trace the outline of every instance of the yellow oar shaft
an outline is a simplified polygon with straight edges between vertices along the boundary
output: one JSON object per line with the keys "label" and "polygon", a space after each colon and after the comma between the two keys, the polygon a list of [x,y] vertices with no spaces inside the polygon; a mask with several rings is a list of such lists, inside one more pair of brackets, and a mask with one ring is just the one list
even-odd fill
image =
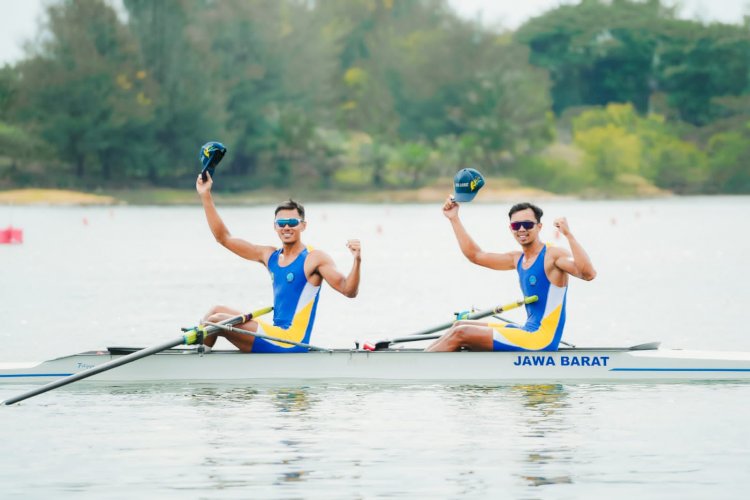
{"label": "yellow oar shaft", "polygon": [[[503,305],[498,306],[492,309],[478,312],[469,315],[465,318],[470,320],[483,318],[494,314],[498,314],[519,307],[523,305],[532,303],[538,301],[538,296],[534,295]],[[422,331],[411,334],[410,336],[426,335],[450,328],[456,321],[451,321]]]}

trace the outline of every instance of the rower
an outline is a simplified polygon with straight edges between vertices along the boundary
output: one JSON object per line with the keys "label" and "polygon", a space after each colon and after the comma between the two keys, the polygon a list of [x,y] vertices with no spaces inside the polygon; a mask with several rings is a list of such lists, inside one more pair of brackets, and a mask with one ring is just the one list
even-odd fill
{"label": "rower", "polygon": [[[201,199],[209,227],[216,241],[235,254],[245,259],[259,263],[266,267],[270,274],[274,295],[273,323],[269,323],[257,318],[237,326],[245,333],[227,328],[206,337],[204,341],[208,351],[214,345],[218,336],[222,336],[243,352],[261,353],[306,351],[312,331],[322,282],[327,282],[333,289],[349,298],[357,297],[360,278],[361,247],[358,239],[349,239],[346,244],[353,257],[353,263],[348,275],[342,274],[336,267],[331,257],[323,251],[306,246],[300,238],[307,226],[303,204],[290,200],[277,206],[274,212],[274,228],[281,243],[280,247],[260,245],[232,236],[217,211],[211,193],[213,182],[210,171],[203,171],[197,178],[196,187]],[[239,310],[220,305],[210,309],[203,319],[206,324],[219,323],[228,318],[240,314]],[[268,338],[257,337],[246,333],[258,333]],[[277,339],[292,341],[296,344],[283,343]]]}
{"label": "rower", "polygon": [[462,349],[492,351],[529,351],[556,350],[561,340],[566,317],[565,309],[569,275],[588,281],[595,278],[596,272],[586,252],[571,232],[566,218],[557,218],[553,224],[568,241],[573,255],[561,248],[548,246],[540,240],[542,209],[528,202],[514,205],[509,211],[510,231],[521,247],[521,251],[494,253],[483,251],[468,234],[459,217],[459,202],[471,201],[485,181],[478,171],[464,168],[454,179],[455,195],[447,199],[443,206],[443,213],[450,222],[462,253],[472,263],[495,270],[516,270],[524,296],[538,296],[538,300],[525,305],[528,317],[527,322],[521,326],[503,321],[490,323],[478,321],[457,321],[445,335],[428,347],[427,351],[453,351]]}

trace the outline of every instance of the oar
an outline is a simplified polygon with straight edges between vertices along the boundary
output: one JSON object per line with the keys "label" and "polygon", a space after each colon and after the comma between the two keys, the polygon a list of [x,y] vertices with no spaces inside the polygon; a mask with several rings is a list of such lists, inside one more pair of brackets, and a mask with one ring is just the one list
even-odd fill
{"label": "oar", "polygon": [[281,338],[237,328],[229,325],[206,322],[205,324],[208,325],[219,328],[226,331],[235,332],[252,336],[272,341],[275,341],[291,345],[302,347],[311,350],[329,352],[333,352],[333,350],[331,349],[314,346],[306,343],[298,342],[293,341]]}
{"label": "oar", "polygon": [[[396,343],[431,339],[441,337],[437,335],[430,336],[430,334],[444,330],[451,327],[456,321],[451,321],[410,335],[396,338],[378,341],[374,345],[367,343],[362,346],[366,350],[378,350],[387,349],[391,344]],[[524,305],[538,301],[538,296],[533,295],[508,304],[498,306],[492,309],[473,313],[462,319],[471,320],[479,319],[498,314]]]}
{"label": "oar", "polygon": [[[194,327],[178,338],[162,344],[140,350],[128,355],[107,362],[44,385],[35,389],[3,401],[2,405],[9,405],[89,377],[179,345],[189,345],[202,342],[205,336],[215,333],[222,328],[202,325]],[[271,306],[248,314],[236,316],[223,321],[222,323],[231,325],[244,323],[255,317],[265,314],[273,310]]]}

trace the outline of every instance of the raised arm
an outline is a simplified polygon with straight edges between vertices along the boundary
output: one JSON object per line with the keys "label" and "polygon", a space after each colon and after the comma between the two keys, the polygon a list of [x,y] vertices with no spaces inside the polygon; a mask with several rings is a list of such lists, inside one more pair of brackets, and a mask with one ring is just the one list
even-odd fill
{"label": "raised arm", "polygon": [[319,251],[315,251],[315,260],[316,270],[327,283],[333,288],[347,297],[352,298],[357,297],[360,278],[361,256],[361,246],[359,240],[348,240],[347,245],[354,258],[351,270],[347,276],[344,276],[336,267],[331,257],[323,252]]}
{"label": "raised arm", "polygon": [[202,176],[199,174],[196,184],[196,188],[201,200],[209,227],[216,241],[226,248],[239,256],[249,260],[255,261],[266,264],[269,257],[273,252],[274,248],[270,246],[266,246],[256,245],[242,239],[233,237],[219,215],[212,198],[211,189],[213,183],[212,179],[207,172],[207,180],[203,181]]}
{"label": "raised arm", "polygon": [[593,280],[597,274],[587,253],[571,232],[566,217],[555,219],[554,226],[567,238],[572,254],[572,259],[567,253],[556,258],[555,265],[560,269],[571,275],[587,281]]}
{"label": "raised arm", "polygon": [[484,252],[474,240],[470,236],[461,222],[458,214],[459,206],[450,196],[446,201],[443,207],[443,213],[449,220],[461,250],[468,260],[478,265],[496,270],[514,270],[520,252],[496,253]]}

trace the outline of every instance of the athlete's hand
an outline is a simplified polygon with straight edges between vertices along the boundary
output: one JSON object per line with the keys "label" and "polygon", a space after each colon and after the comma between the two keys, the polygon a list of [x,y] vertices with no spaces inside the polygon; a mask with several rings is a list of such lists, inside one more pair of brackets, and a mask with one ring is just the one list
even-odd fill
{"label": "athlete's hand", "polygon": [[346,245],[352,254],[355,260],[361,260],[361,245],[360,240],[356,239],[351,239],[347,241]]}
{"label": "athlete's hand", "polygon": [[443,212],[444,216],[451,220],[452,220],[458,216],[459,204],[454,200],[452,196],[449,196],[446,200],[443,206]]}
{"label": "athlete's hand", "polygon": [[212,186],[213,182],[210,174],[207,171],[206,174],[207,178],[205,182],[202,178],[202,174],[199,174],[196,183],[196,189],[200,196],[211,191]]}
{"label": "athlete's hand", "polygon": [[565,217],[561,217],[554,220],[554,225],[560,232],[562,234],[567,238],[571,233],[568,223],[567,219]]}

